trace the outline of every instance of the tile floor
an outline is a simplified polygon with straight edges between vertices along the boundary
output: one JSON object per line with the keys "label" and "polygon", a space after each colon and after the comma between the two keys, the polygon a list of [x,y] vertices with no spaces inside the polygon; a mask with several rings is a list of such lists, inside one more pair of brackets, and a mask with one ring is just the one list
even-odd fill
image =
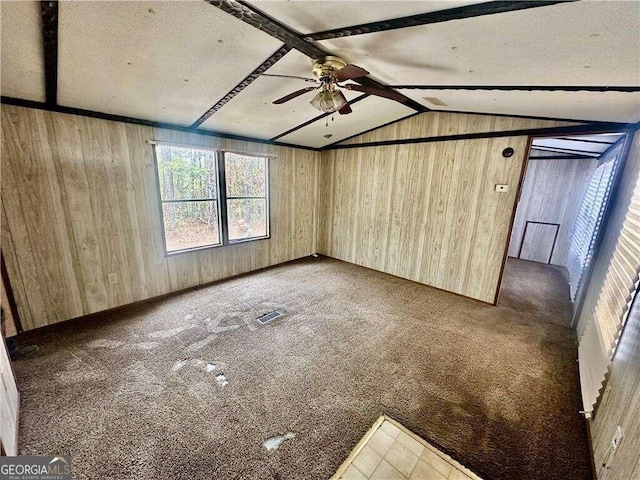
{"label": "tile floor", "polygon": [[476,480],[483,480],[451,458],[408,430],[393,419],[384,416],[379,418],[372,428],[359,443],[352,453],[338,470],[333,478],[337,480]]}

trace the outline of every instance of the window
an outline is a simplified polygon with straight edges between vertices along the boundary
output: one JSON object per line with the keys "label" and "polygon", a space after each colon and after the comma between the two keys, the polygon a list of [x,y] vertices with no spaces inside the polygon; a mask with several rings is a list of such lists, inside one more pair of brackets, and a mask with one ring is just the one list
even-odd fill
{"label": "window", "polygon": [[250,238],[267,236],[268,232],[267,225],[267,159],[263,157],[252,157],[225,152],[226,203],[229,241],[235,241]]}
{"label": "window", "polygon": [[595,242],[602,223],[604,213],[613,183],[622,150],[622,144],[609,154],[610,158],[600,165],[593,173],[575,219],[569,239],[569,245],[567,263],[569,274],[570,291],[571,299],[575,302],[584,280],[585,274],[594,254]]}
{"label": "window", "polygon": [[165,247],[166,254],[213,247],[269,237],[268,172],[268,161],[266,157],[254,156],[222,151],[157,144],[155,150],[158,184],[161,205]]}

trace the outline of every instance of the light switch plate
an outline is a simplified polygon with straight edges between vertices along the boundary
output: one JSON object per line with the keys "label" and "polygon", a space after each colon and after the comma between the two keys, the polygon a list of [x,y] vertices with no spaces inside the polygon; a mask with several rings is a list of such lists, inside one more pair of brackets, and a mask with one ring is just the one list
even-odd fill
{"label": "light switch plate", "polygon": [[118,284],[118,277],[116,273],[112,273],[107,275],[109,285],[113,285]]}
{"label": "light switch plate", "polygon": [[504,184],[496,184],[495,187],[495,191],[498,192],[508,192],[508,185]]}

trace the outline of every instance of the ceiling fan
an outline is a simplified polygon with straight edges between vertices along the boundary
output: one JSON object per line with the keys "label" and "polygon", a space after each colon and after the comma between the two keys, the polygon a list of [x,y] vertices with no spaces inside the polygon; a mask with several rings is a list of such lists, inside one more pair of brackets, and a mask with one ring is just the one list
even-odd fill
{"label": "ceiling fan", "polygon": [[261,74],[265,76],[297,79],[316,84],[291,93],[272,102],[274,104],[282,104],[313,90],[320,90],[309,103],[322,112],[329,113],[337,112],[342,115],[349,114],[352,110],[346,98],[340,89],[356,91],[391,99],[400,102],[404,101],[405,97],[390,90],[360,85],[355,83],[341,84],[341,82],[366,77],[370,72],[351,64],[347,64],[343,59],[333,56],[328,56],[320,60],[314,61],[312,71],[315,78],[285,75],[267,74]]}

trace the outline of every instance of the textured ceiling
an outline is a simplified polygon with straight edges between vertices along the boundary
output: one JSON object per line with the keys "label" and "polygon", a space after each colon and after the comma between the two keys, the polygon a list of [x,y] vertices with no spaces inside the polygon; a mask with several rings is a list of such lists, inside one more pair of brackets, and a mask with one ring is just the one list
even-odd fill
{"label": "textured ceiling", "polygon": [[569,3],[382,32],[340,38],[319,42],[323,47],[338,52],[350,61],[363,64],[376,78],[389,84],[454,85],[638,85],[640,81],[640,1],[608,1]]}
{"label": "textured ceiling", "polygon": [[[380,118],[386,119],[384,123],[400,119],[416,112],[400,103],[377,97],[370,96],[352,105],[353,113],[348,115],[335,114],[324,118],[285,136],[278,140],[282,142],[309,146],[318,148],[342,140],[380,125]],[[327,139],[325,135],[331,135]]]}
{"label": "textured ceiling", "polygon": [[202,1],[194,2],[72,2],[60,3],[58,100],[60,104],[85,109],[187,125],[192,123],[282,45],[279,41]]}
{"label": "textured ceiling", "polygon": [[290,1],[254,0],[249,2],[263,12],[303,34],[307,34],[360,24],[386,20],[480,3],[487,0],[474,1],[454,0],[449,1],[443,0],[414,1],[382,0],[365,2],[348,0],[338,1],[316,1],[312,0]]}
{"label": "textured ceiling", "polygon": [[[537,116],[583,120],[633,122],[640,120],[640,92],[588,92],[530,91],[424,90],[399,90],[407,96],[430,108],[441,110],[475,112]],[[435,105],[424,97],[431,99],[436,98],[446,105]]]}
{"label": "textured ceiling", "polygon": [[1,32],[1,85],[2,95],[36,101],[44,101],[45,97],[44,78],[44,68],[42,38],[40,34],[40,7],[38,2],[0,2]]}
{"label": "textured ceiling", "polygon": [[[280,41],[220,9],[199,0],[179,2],[60,2],[59,12],[58,105],[160,122],[189,126],[222,99],[284,44]],[[316,45],[370,71],[372,78],[390,85],[640,86],[640,1],[581,1],[320,41]],[[309,104],[313,91],[282,105],[272,105],[273,100],[308,85],[299,80],[258,77],[208,118],[199,128],[220,132],[307,146],[321,147],[413,113],[412,109],[391,100],[369,97],[354,104],[352,115],[328,117],[314,121],[320,113]],[[402,89],[404,95],[431,109],[589,120],[628,122],[640,122],[640,93],[590,92]],[[476,1],[253,1],[249,3],[302,35],[320,31],[481,3]],[[44,102],[44,74],[39,2],[1,2],[2,50],[2,95]],[[271,73],[311,76],[311,59],[293,49],[267,71]],[[446,105],[435,105],[424,98],[437,98]],[[351,101],[357,94],[345,92]]]}

